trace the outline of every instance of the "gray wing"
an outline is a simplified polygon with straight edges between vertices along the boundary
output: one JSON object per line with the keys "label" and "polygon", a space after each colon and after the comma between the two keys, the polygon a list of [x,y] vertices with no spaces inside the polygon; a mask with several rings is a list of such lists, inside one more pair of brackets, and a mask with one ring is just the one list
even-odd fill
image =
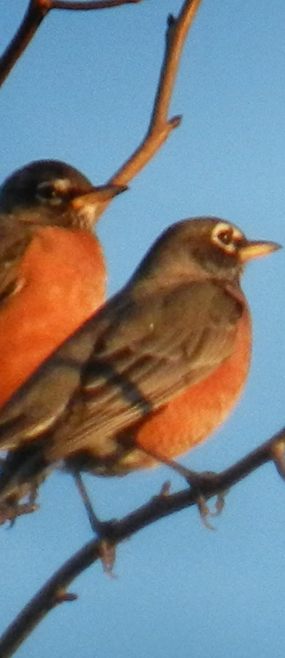
{"label": "gray wing", "polygon": [[202,380],[232,354],[238,321],[243,310],[242,303],[223,288],[215,283],[196,282],[180,287],[170,293],[165,292],[159,297],[148,297],[140,306],[134,305],[118,310],[116,319],[103,331],[84,369],[80,386],[71,403],[70,421],[57,434],[57,442],[62,437],[66,454],[96,445],[138,421],[150,412],[155,411],[192,384]]}
{"label": "gray wing", "polygon": [[9,402],[0,414],[0,444],[2,448],[9,448],[42,435],[53,436],[56,441],[59,459],[113,435],[166,403],[185,389],[189,384],[199,381],[208,375],[232,353],[238,320],[242,312],[242,303],[219,285],[212,282],[196,282],[179,286],[170,292],[166,289],[158,295],[143,296],[139,304],[123,292],[108,303],[105,308],[91,319],[49,359]]}

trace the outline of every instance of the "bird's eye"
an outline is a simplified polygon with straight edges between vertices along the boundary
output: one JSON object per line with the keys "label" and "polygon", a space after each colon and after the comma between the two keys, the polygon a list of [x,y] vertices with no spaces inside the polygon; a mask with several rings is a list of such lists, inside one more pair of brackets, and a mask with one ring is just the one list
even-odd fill
{"label": "bird's eye", "polygon": [[45,203],[48,203],[52,205],[57,205],[61,203],[62,199],[57,190],[52,182],[41,182],[37,187],[37,191],[36,195],[39,200]]}
{"label": "bird's eye", "polygon": [[211,242],[218,246],[225,254],[233,255],[237,254],[240,245],[242,240],[243,240],[243,236],[237,228],[232,226],[225,222],[219,222],[213,229],[211,235]]}
{"label": "bird's eye", "polygon": [[224,229],[219,232],[216,237],[224,245],[230,245],[233,241],[233,233],[231,229]]}

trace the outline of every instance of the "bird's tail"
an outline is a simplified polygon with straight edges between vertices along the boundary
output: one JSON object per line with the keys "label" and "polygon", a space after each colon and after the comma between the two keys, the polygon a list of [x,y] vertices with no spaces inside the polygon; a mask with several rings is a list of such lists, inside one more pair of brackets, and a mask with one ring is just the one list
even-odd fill
{"label": "bird's tail", "polygon": [[2,461],[0,471],[0,524],[6,521],[14,521],[18,516],[32,512],[37,508],[36,500],[39,486],[43,482],[51,468],[49,464],[45,461],[41,448],[38,444],[37,447],[22,448],[15,451],[8,452],[7,456]]}

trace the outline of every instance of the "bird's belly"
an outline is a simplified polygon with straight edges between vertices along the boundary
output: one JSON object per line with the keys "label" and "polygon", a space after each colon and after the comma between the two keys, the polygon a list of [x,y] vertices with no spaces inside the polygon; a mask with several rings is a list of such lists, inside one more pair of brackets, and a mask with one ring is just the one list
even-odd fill
{"label": "bird's belly", "polygon": [[[235,350],[231,356],[205,380],[193,385],[163,408],[141,423],[130,434],[133,438],[136,445],[158,456],[166,458],[174,458],[184,453],[208,437],[228,416],[239,399],[245,383],[249,369],[251,352],[251,327],[249,315],[246,311],[240,321],[236,338]],[[135,448],[124,456],[117,465],[118,470],[123,472],[137,468],[143,468],[154,464],[150,457]]]}
{"label": "bird's belly", "polygon": [[105,295],[105,266],[100,246],[95,237],[85,231],[67,230],[56,227],[44,227],[37,234],[29,246],[22,261],[20,271],[20,285],[18,291],[5,302],[0,311],[0,405],[4,404],[37,367],[103,303]]}

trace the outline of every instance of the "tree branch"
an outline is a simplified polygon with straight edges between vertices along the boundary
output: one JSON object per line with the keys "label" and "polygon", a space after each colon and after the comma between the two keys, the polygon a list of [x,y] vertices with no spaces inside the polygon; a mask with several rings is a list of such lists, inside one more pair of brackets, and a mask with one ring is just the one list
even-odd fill
{"label": "tree branch", "polygon": [[143,0],[98,0],[88,1],[80,1],[76,2],[67,0],[51,0],[51,9],[56,9],[78,11],[98,10],[102,9],[113,8],[124,5],[129,4],[137,4]]}
{"label": "tree branch", "polygon": [[72,2],[56,0],[30,0],[26,13],[18,30],[0,59],[0,86],[2,85],[17,62],[29,44],[44,19],[50,11],[54,9],[79,11],[98,10],[112,8],[128,4],[137,4],[143,0],[99,0],[91,2]]}
{"label": "tree branch", "polygon": [[49,8],[45,3],[34,0],[30,0],[26,13],[20,26],[16,34],[9,44],[0,60],[0,87],[8,76],[10,72],[30,42],[49,10]]}
{"label": "tree branch", "polygon": [[[121,185],[125,185],[142,170],[167,139],[174,128],[180,124],[182,118],[178,116],[168,119],[169,107],[185,41],[189,30],[202,0],[185,0],[177,18],[170,16],[168,20],[168,26],[166,36],[166,46],[157,91],[155,96],[152,114],[147,132],[141,143],[130,157],[121,166],[108,182]],[[28,10],[18,31],[0,61],[0,85],[1,85],[31,40],[40,24],[51,9],[96,9],[109,8],[125,4],[133,4],[142,0],[104,0],[96,2],[66,2],[62,0],[30,0]],[[104,213],[110,202],[103,203],[98,213],[98,218]]]}
{"label": "tree branch", "polygon": [[106,531],[104,540],[93,540],[88,543],[68,560],[47,582],[29,602],[0,638],[0,652],[1,658],[9,658],[51,609],[60,603],[74,600],[77,596],[66,591],[71,582],[81,573],[96,561],[102,557],[103,541],[115,546],[152,523],[183,509],[198,503],[198,495],[206,500],[214,496],[222,495],[225,491],[246,477],[255,470],[267,462],[274,462],[280,475],[284,478],[285,470],[284,452],[285,448],[285,428],[284,428],[251,453],[227,469],[210,477],[204,477],[204,484],[199,486],[199,491],[188,488],[169,496],[168,490],[153,498],[149,502],[118,521],[105,523]]}
{"label": "tree branch", "polygon": [[147,132],[142,142],[130,157],[118,170],[109,181],[116,184],[128,184],[130,180],[136,176],[155,154],[167,139],[174,128],[176,128],[181,123],[181,116],[175,116],[168,120],[168,114],[174,86],[186,38],[202,0],[185,0],[181,10],[177,18],[170,16],[168,19],[168,25],[166,35],[166,45],[157,91],[155,97],[152,114]]}

